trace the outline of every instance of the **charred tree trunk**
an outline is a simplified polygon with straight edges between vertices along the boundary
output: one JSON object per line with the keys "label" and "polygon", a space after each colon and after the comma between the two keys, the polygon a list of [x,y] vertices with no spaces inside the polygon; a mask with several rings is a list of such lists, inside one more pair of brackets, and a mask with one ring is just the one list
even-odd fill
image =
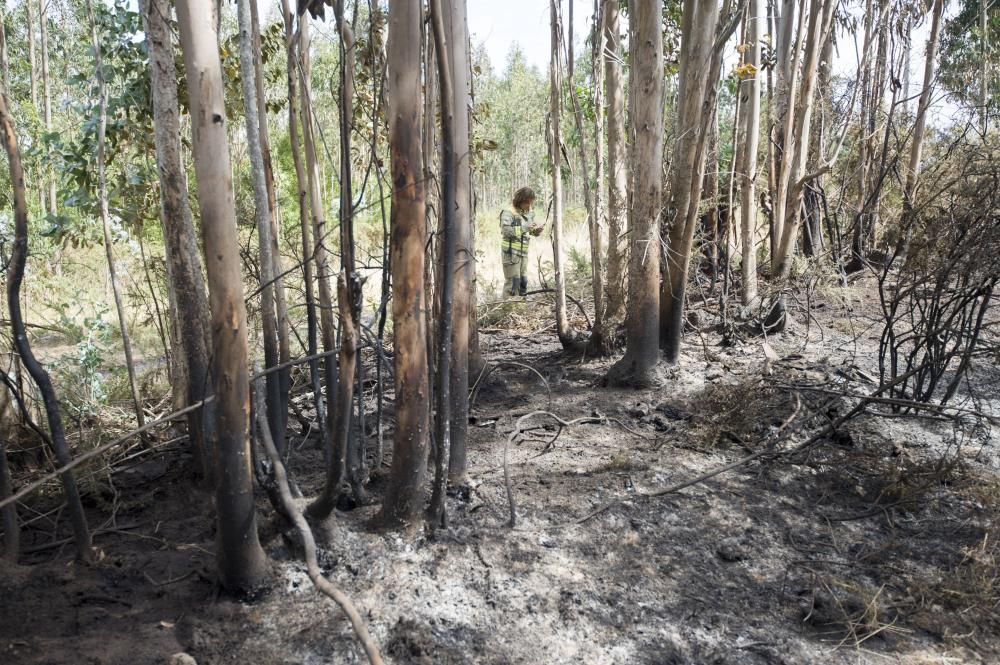
{"label": "charred tree trunk", "polygon": [[[70,457],[56,395],[48,374],[34,356],[27,337],[25,323],[22,315],[20,293],[28,252],[28,216],[23,172],[13,122],[7,107],[6,89],[0,97],[0,132],[8,158],[14,206],[14,238],[10,261],[7,271],[7,298],[14,345],[27,371],[39,388],[49,424],[52,448],[58,466],[64,466],[70,462]],[[60,474],[73,532],[77,558],[82,561],[90,561],[93,557],[90,533],[75,480],[71,470]]]}
{"label": "charred tree trunk", "polygon": [[248,432],[250,407],[246,308],[244,304],[228,139],[225,123],[224,88],[211,0],[190,0],[178,4],[178,21],[191,102],[194,161],[202,223],[202,233],[207,259],[207,273],[212,321],[213,349],[212,373],[217,404],[216,455],[217,465],[216,502],[218,540],[217,560],[222,584],[229,592],[246,593],[259,587],[266,577],[265,556],[258,540],[251,471],[251,458]]}
{"label": "charred tree trunk", "polygon": [[660,253],[658,227],[662,195],[661,171],[663,143],[663,58],[660,3],[649,0],[630,0],[630,39],[635,55],[631,75],[634,115],[631,119],[635,134],[631,162],[636,165],[633,178],[635,184],[629,215],[629,251],[628,304],[626,317],[627,353],[608,372],[608,382],[617,385],[653,386],[659,383],[658,367],[660,359],[658,340],[659,316]]}
{"label": "charred tree trunk", "polygon": [[391,228],[392,306],[393,310],[396,413],[392,468],[382,510],[386,526],[405,526],[416,518],[423,507],[428,444],[428,376],[423,284],[424,272],[425,213],[421,135],[420,63],[421,59],[421,3],[417,0],[391,0],[388,30],[388,100],[392,195]]}
{"label": "charred tree trunk", "polygon": [[451,373],[450,390],[452,398],[450,435],[449,482],[456,485],[465,483],[467,464],[466,455],[468,420],[469,358],[471,291],[475,266],[475,258],[472,242],[471,191],[470,99],[466,0],[446,0],[444,18],[450,68],[452,75],[453,115],[451,142],[454,162],[453,181],[455,188],[454,215],[455,265],[452,311]]}
{"label": "charred tree trunk", "polygon": [[428,519],[432,529],[446,525],[445,501],[451,446],[451,419],[452,306],[455,283],[455,266],[456,247],[455,220],[456,196],[454,177],[457,166],[453,141],[454,100],[450,58],[443,14],[443,0],[429,0],[436,60],[438,67],[438,85],[440,96],[441,124],[441,226],[443,237],[441,249],[440,309],[437,336],[437,371],[438,383],[436,387],[435,480]]}

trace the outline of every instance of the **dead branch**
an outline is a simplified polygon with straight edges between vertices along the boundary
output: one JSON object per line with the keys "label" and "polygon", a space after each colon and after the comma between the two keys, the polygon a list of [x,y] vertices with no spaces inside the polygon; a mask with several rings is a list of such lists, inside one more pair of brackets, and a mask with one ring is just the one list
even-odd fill
{"label": "dead branch", "polygon": [[516,437],[525,431],[523,424],[531,418],[538,416],[546,416],[555,420],[560,427],[555,438],[548,442],[547,447],[551,446],[563,428],[577,424],[606,422],[606,418],[602,416],[594,417],[582,417],[567,421],[552,412],[539,410],[531,412],[522,416],[517,420],[514,428],[505,441],[503,452],[503,464],[505,487],[509,505],[509,518],[508,525],[512,530],[516,524],[516,506],[509,472],[508,455],[509,447]]}
{"label": "dead branch", "polygon": [[317,559],[315,538],[302,512],[296,505],[292,497],[285,468],[275,446],[267,423],[263,401],[263,385],[255,391],[257,404],[255,410],[261,442],[273,467],[274,476],[285,512],[290,515],[302,539],[309,578],[320,592],[332,599],[341,609],[348,618],[372,665],[382,665],[381,655],[359,612],[347,595],[322,575]]}
{"label": "dead branch", "polygon": [[528,370],[534,373],[542,382],[546,389],[548,396],[549,406],[551,406],[551,389],[545,377],[536,369],[526,364],[513,361],[501,361],[490,364],[486,363],[476,380],[470,392],[470,411],[474,404],[478,395],[479,387],[488,377],[491,373],[506,366],[516,367]]}

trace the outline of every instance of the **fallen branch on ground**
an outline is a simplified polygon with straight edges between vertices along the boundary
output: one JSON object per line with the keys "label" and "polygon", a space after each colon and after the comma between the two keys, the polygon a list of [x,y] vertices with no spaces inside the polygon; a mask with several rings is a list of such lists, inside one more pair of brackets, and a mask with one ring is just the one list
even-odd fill
{"label": "fallen branch on ground", "polygon": [[508,455],[509,446],[519,434],[525,431],[523,424],[526,420],[536,416],[547,416],[555,420],[561,426],[555,437],[546,446],[551,446],[564,428],[577,424],[607,422],[606,418],[602,416],[596,417],[583,417],[567,421],[549,411],[534,411],[520,417],[516,422],[514,430],[509,435],[505,441],[503,452],[503,463],[505,487],[509,505],[509,517],[508,526],[513,529],[516,524],[516,506],[509,472]]}
{"label": "fallen branch on ground", "polygon": [[323,576],[318,564],[315,539],[308,523],[292,497],[285,468],[274,444],[266,418],[263,401],[263,386],[259,386],[255,392],[257,428],[260,440],[273,467],[274,476],[285,513],[290,516],[295,527],[302,537],[308,575],[317,589],[336,603],[348,618],[372,665],[382,665],[381,655],[359,612],[347,595]]}

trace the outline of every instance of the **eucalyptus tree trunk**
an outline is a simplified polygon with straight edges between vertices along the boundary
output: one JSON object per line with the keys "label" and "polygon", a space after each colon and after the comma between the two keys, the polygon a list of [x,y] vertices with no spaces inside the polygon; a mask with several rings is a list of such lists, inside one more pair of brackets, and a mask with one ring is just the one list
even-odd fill
{"label": "eucalyptus tree trunk", "polygon": [[266,560],[258,539],[254,501],[249,438],[249,382],[246,308],[243,299],[242,278],[224,100],[224,86],[211,0],[188,0],[178,4],[178,23],[187,77],[189,88],[193,136],[193,152],[205,252],[213,334],[212,369],[217,407],[216,454],[217,465],[216,500],[218,544],[217,559],[222,585],[229,591],[244,593],[258,588],[266,577]]}
{"label": "eucalyptus tree trunk", "polygon": [[[288,307],[283,277],[284,271],[280,250],[280,232],[267,118],[266,92],[264,84],[260,29],[257,0],[250,0],[250,8],[253,44],[253,56],[258,122],[263,169],[267,193],[270,227],[270,251],[276,319],[276,328],[279,365],[287,365],[291,358]],[[275,439],[279,449],[283,447],[287,426],[290,385],[290,366],[277,372],[279,403],[279,436]]]}
{"label": "eucalyptus tree trunk", "polygon": [[[41,60],[41,70],[43,90],[44,125],[47,132],[52,133],[51,91],[49,69],[47,30],[47,0],[39,0],[39,13]],[[48,169],[48,214],[57,215],[56,188],[55,175]]]}
{"label": "eucalyptus tree trunk", "polygon": [[[340,363],[334,363],[332,353],[336,350],[334,308],[330,280],[332,274],[328,262],[327,235],[314,133],[315,129],[315,118],[312,107],[309,16],[299,15],[298,45],[299,67],[302,98],[303,141],[305,157],[305,171],[308,187],[313,233],[315,244],[313,249],[318,283],[320,329],[323,351],[331,354],[324,361],[326,416],[327,479],[323,492],[308,509],[309,517],[321,519],[327,517],[335,507],[347,469],[347,441],[343,440],[342,433],[350,431],[340,423],[345,419],[350,422],[353,395],[349,394],[346,403],[342,403],[337,370]],[[353,390],[353,366],[344,377]],[[341,191],[345,186],[345,178],[348,174],[341,173]],[[341,219],[341,237],[343,237],[345,220]],[[341,375],[346,374],[341,366]]]}
{"label": "eucalyptus tree trunk", "polygon": [[636,134],[630,161],[634,164],[633,181],[634,187],[629,215],[629,247],[628,306],[626,310],[626,354],[608,372],[608,382],[614,385],[652,386],[659,383],[658,367],[660,359],[658,340],[659,318],[660,251],[658,230],[662,193],[663,109],[663,55],[661,30],[662,4],[651,0],[629,0],[630,40],[633,51],[630,86],[633,112],[631,124]]}
{"label": "eucalyptus tree trunk", "polygon": [[[464,12],[464,52],[466,59],[465,69],[467,77],[467,102],[469,118],[469,127],[468,138],[470,149],[468,164],[469,185],[468,190],[468,208],[470,236],[469,240],[470,264],[468,271],[470,283],[469,289],[468,324],[469,341],[468,346],[468,375],[474,378],[479,377],[484,370],[485,365],[480,344],[478,326],[478,265],[476,257],[476,222],[478,195],[473,174],[473,167],[471,158],[474,135],[472,124],[473,111],[476,105],[475,99],[474,78],[472,59],[472,46],[468,24],[467,7]],[[468,389],[468,378],[465,385]]]}
{"label": "eucalyptus tree trunk", "polygon": [[[0,516],[4,531],[4,558],[10,562],[16,564],[20,554],[20,525],[17,513],[16,503],[12,503],[3,507]],[[8,54],[6,40],[5,13],[0,7],[0,73],[2,77],[0,95],[6,99],[10,83]],[[7,457],[7,441],[3,439],[0,443],[0,501],[7,499],[13,494],[13,488],[11,475]],[[8,403],[11,399],[7,387],[0,387],[4,394],[2,399]],[[18,363],[18,358],[11,353],[13,363]]]}
{"label": "eucalyptus tree trunk", "polygon": [[832,25],[833,12],[837,5],[836,0],[811,0],[807,32],[802,37],[805,42],[800,89],[795,97],[793,130],[785,134],[792,139],[785,143],[785,156],[782,160],[778,184],[778,199],[775,203],[775,218],[780,221],[781,233],[776,255],[773,259],[774,273],[780,279],[786,279],[790,269],[791,257],[801,222],[800,210],[806,182],[805,171],[815,93],[815,85],[820,53]]}
{"label": "eucalyptus tree trunk", "polygon": [[560,11],[560,0],[550,0],[551,49],[550,54],[550,100],[547,132],[552,191],[552,227],[551,232],[553,252],[553,263],[555,294],[555,316],[558,337],[564,348],[572,350],[575,341],[570,328],[566,305],[565,280],[563,270],[563,228],[563,192],[561,168],[562,162],[561,105],[562,79],[560,51],[562,40],[562,29]]}
{"label": "eucalyptus tree trunk", "polygon": [[2,75],[2,82],[3,88],[1,94],[6,94],[10,84],[10,76],[6,32],[6,11],[5,6],[0,6],[0,75]]}
{"label": "eucalyptus tree trunk", "polygon": [[[4,531],[4,557],[7,561],[16,564],[20,554],[20,527],[16,503],[11,502],[0,510],[0,518]],[[0,75],[2,75],[0,94],[6,99],[10,84],[8,54],[6,40],[5,12],[0,7]],[[13,484],[7,457],[7,437],[0,441],[0,501],[7,499],[13,494]],[[12,400],[12,393],[7,386],[0,386],[0,412],[4,411]],[[11,353],[12,364],[19,362],[15,354]]]}
{"label": "eucalyptus tree trunk", "polygon": [[[38,91],[36,46],[35,37],[35,18],[33,0],[26,0],[24,4],[26,15],[26,33],[28,52],[30,92],[32,109],[37,113],[39,108]],[[47,198],[43,179],[39,178],[37,191],[40,209],[44,212],[46,208]]]}
{"label": "eucalyptus tree trunk", "polygon": [[454,225],[455,253],[454,295],[452,307],[451,378],[450,382],[452,399],[450,436],[449,483],[462,484],[466,481],[467,461],[466,455],[468,422],[469,357],[471,291],[475,266],[474,249],[472,243],[471,192],[470,90],[466,0],[445,0],[444,19],[452,79],[453,109],[452,138],[451,142],[455,167],[454,175],[455,195]]}
{"label": "eucalyptus tree trunk", "polygon": [[[302,253],[302,264],[307,322],[307,354],[315,357],[318,349],[318,319],[315,294],[315,252],[310,221],[309,182],[300,150],[299,123],[302,118],[297,87],[299,59],[298,54],[299,39],[294,32],[294,16],[287,0],[282,0],[282,8],[285,25],[286,64],[289,111],[288,116],[290,147],[296,178],[296,186]],[[327,408],[322,391],[318,359],[309,362],[311,384],[318,427],[319,440],[328,452],[330,448],[327,438],[330,429],[327,425]],[[328,356],[324,363],[331,362]]]}
{"label": "eucalyptus tree trunk", "polygon": [[435,479],[428,519],[431,529],[446,526],[445,502],[451,446],[451,417],[452,401],[451,394],[452,330],[453,318],[452,314],[456,261],[455,215],[456,211],[456,194],[454,176],[457,167],[453,142],[454,136],[453,121],[455,117],[451,62],[445,27],[443,0],[429,0],[435,58],[438,68],[438,86],[440,97],[441,137],[441,229],[443,237],[441,249],[440,309],[437,336],[437,368],[435,440]]}
{"label": "eucalyptus tree trunk", "polygon": [[[428,417],[432,418],[436,401],[435,389],[436,383],[435,373],[436,343],[435,314],[439,280],[436,281],[435,267],[438,263],[435,259],[435,240],[433,219],[435,213],[441,219],[440,199],[435,197],[435,187],[428,187],[424,189],[426,225],[424,283],[426,338],[429,392],[427,403]],[[430,9],[428,5],[424,10],[423,29],[423,113],[422,158],[425,183],[433,183],[436,179],[435,160],[438,86],[434,52],[435,42],[432,33]]]}
{"label": "eucalyptus tree trunk", "polygon": [[679,79],[677,134],[674,151],[670,202],[673,218],[667,230],[666,268],[661,287],[659,304],[660,346],[668,363],[677,363],[684,322],[683,314],[688,270],[691,256],[705,169],[708,128],[715,116],[715,86],[719,70],[719,55],[714,48],[719,12],[717,3],[685,0],[683,9]]}
{"label": "eucalyptus tree trunk", "polygon": [[[28,251],[28,217],[23,170],[12,119],[8,109],[6,90],[0,96],[0,134],[8,159],[14,211],[14,235],[9,264],[7,268],[7,300],[14,346],[26,370],[39,388],[49,425],[51,444],[57,464],[61,467],[71,462],[56,394],[48,374],[35,357],[30,346],[21,309],[21,291]],[[65,471],[60,476],[71,524],[77,559],[89,563],[94,557],[89,528],[72,471]]]}
{"label": "eucalyptus tree trunk", "polygon": [[29,65],[29,76],[32,108],[37,111],[39,105],[38,98],[37,65],[35,34],[35,21],[33,0],[27,0],[24,4],[27,16],[27,21],[26,28],[28,51]]}
{"label": "eucalyptus tree trunk", "polygon": [[704,210],[702,214],[704,221],[704,242],[710,273],[710,294],[714,295],[718,279],[719,267],[720,243],[725,240],[725,236],[720,233],[720,185],[719,172],[720,168],[719,149],[719,128],[718,113],[714,112],[705,147],[707,152],[703,183],[702,202]]}
{"label": "eucalyptus tree trunk", "polygon": [[[272,234],[273,227],[263,151],[260,138],[260,123],[253,37],[254,32],[249,0],[237,0],[237,11],[239,42],[240,76],[242,87],[247,143],[254,197],[255,217],[259,248],[260,292],[260,305],[265,368],[270,368],[279,364],[277,322],[274,288],[275,279]],[[266,375],[265,383],[267,418],[273,439],[280,452],[284,450],[285,442],[283,423],[285,406],[282,398],[280,380],[276,372]]]}
{"label": "eucalyptus tree trunk", "polygon": [[104,78],[99,36],[91,0],[87,0],[86,6],[88,15],[92,46],[95,60],[95,75],[98,86],[99,108],[96,155],[98,183],[97,195],[103,235],[108,272],[121,333],[126,367],[133,404],[137,420],[137,427],[142,427],[145,421],[137,383],[127,317],[123,299],[117,276],[117,267],[113,247],[108,201],[105,156],[108,99],[106,82]]}
{"label": "eucalyptus tree trunk", "polygon": [[366,474],[364,457],[365,437],[363,423],[358,429],[358,436],[352,439],[350,432],[355,377],[360,369],[356,352],[357,341],[360,337],[360,307],[362,299],[362,289],[360,277],[356,271],[352,171],[352,126],[354,114],[355,86],[356,42],[351,22],[346,20],[344,0],[336,0],[334,7],[340,41],[339,71],[340,75],[339,97],[340,163],[340,240],[341,274],[338,279],[339,308],[341,323],[341,346],[339,360],[339,378],[337,410],[338,440],[337,449],[344,450],[347,478],[357,503],[369,502],[363,485]]}
{"label": "eucalyptus tree trunk", "polygon": [[[607,289],[605,284],[606,220],[602,196],[602,185],[605,180],[604,157],[606,138],[605,130],[604,75],[604,58],[603,54],[605,33],[603,15],[600,6],[600,0],[594,0],[591,65],[593,79],[594,131],[594,180],[592,184],[595,215],[596,219],[592,228],[597,235],[591,237],[591,255],[593,276],[595,284],[600,280],[600,292],[595,287],[595,316],[599,303],[602,328],[606,325],[604,318],[607,307],[606,300]],[[601,350],[606,351],[610,348],[606,332],[602,331]]]}
{"label": "eucalyptus tree trunk", "polygon": [[[208,300],[205,291],[202,263],[189,204],[186,173],[182,160],[177,84],[172,34],[168,23],[171,7],[171,0],[144,0],[142,8],[150,67],[156,161],[160,184],[160,219],[163,230],[170,291],[180,346],[173,354],[173,364],[183,366],[185,405],[203,401],[208,393],[209,346],[211,339]],[[211,481],[214,477],[209,433],[214,422],[214,403],[209,403],[187,417],[187,425],[196,467],[204,479]]]}
{"label": "eucalyptus tree trunk", "polygon": [[427,356],[423,282],[426,229],[421,131],[421,0],[390,0],[387,45],[388,109],[390,158],[392,190],[392,229],[391,252],[396,414],[392,467],[382,509],[383,520],[387,526],[410,525],[423,508],[429,431]]}
{"label": "eucalyptus tree trunk", "polygon": [[[835,31],[831,30],[824,43],[817,74],[817,99],[816,120],[812,124],[809,141],[807,166],[810,172],[818,172],[822,167],[823,153],[827,140],[827,131],[829,123],[831,87],[831,74]],[[808,257],[818,257],[822,252],[824,246],[823,229],[823,214],[820,203],[819,190],[821,186],[821,176],[816,176],[811,183],[806,186],[804,204],[804,214],[802,238],[802,246],[803,254]]]}
{"label": "eucalyptus tree trunk", "polygon": [[608,198],[607,211],[608,229],[606,306],[604,316],[606,321],[617,321],[624,306],[625,256],[628,208],[625,127],[625,100],[623,82],[623,64],[619,19],[619,2],[615,0],[601,0],[602,6],[604,43],[602,56],[604,62],[607,105],[607,144]]}
{"label": "eucalyptus tree trunk", "polygon": [[755,68],[753,75],[740,82],[741,124],[743,130],[744,142],[741,154],[742,160],[738,172],[740,176],[740,211],[741,215],[740,232],[742,258],[741,267],[741,303],[747,307],[757,298],[757,256],[755,242],[755,234],[757,222],[757,207],[755,187],[759,145],[761,86],[761,44],[764,34],[761,23],[765,18],[763,0],[750,0],[747,19],[749,48],[745,53],[745,63]]}
{"label": "eucalyptus tree trunk", "polygon": [[[579,156],[590,243],[592,284],[594,300],[594,317],[587,349],[591,355],[603,356],[609,354],[604,327],[604,307],[602,302],[604,294],[602,259],[604,253],[600,227],[600,213],[596,193],[601,177],[600,171],[601,157],[600,149],[601,123],[601,96],[598,92],[594,112],[596,126],[595,137],[595,177],[591,182],[591,176],[582,109],[574,85],[574,58],[572,40],[572,36],[565,46],[567,69],[570,82],[570,94],[578,140]],[[599,68],[596,57],[593,61],[595,76],[594,91],[600,91]],[[573,0],[569,0],[569,11],[572,23]],[[601,34],[599,26],[595,25],[595,35]],[[595,23],[599,22],[595,13]]]}
{"label": "eucalyptus tree trunk", "polygon": [[931,8],[932,16],[931,28],[925,51],[924,79],[918,103],[911,143],[903,193],[903,213],[900,232],[900,240],[897,247],[897,259],[905,259],[912,232],[914,202],[921,165],[922,150],[926,125],[926,119],[934,83],[935,69],[935,60],[939,42],[944,0],[935,0]]}

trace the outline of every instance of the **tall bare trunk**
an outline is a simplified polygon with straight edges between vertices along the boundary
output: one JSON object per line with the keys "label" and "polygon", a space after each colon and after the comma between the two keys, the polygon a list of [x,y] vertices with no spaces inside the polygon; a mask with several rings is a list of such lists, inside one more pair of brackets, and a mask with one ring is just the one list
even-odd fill
{"label": "tall bare trunk", "polygon": [[[210,334],[208,301],[205,291],[202,264],[189,203],[185,168],[182,162],[176,74],[173,53],[172,34],[168,26],[171,6],[170,0],[144,0],[142,11],[150,63],[156,157],[160,186],[160,218],[163,229],[171,295],[173,299],[180,346],[173,354],[174,363],[183,365],[186,378],[186,404],[201,402],[207,396]],[[209,481],[214,477],[208,425],[214,422],[214,404],[205,404],[201,413],[194,412],[187,418],[188,430],[197,470]]]}
{"label": "tall bare trunk", "polygon": [[815,85],[820,53],[832,24],[833,13],[837,4],[836,0],[811,0],[807,31],[802,37],[805,43],[801,77],[801,87],[792,98],[797,102],[794,108],[794,125],[791,132],[786,131],[786,137],[792,137],[785,145],[778,185],[778,199],[775,203],[775,218],[780,221],[780,241],[772,263],[777,277],[786,278],[790,269],[791,255],[801,222],[800,210],[805,186],[805,170],[814,100]]}
{"label": "tall bare trunk", "polygon": [[37,65],[35,34],[35,25],[34,6],[32,0],[27,0],[24,4],[27,16],[27,23],[26,28],[28,49],[29,65],[29,76],[32,108],[37,111],[39,105],[38,98]]}
{"label": "tall bare trunk", "polygon": [[91,0],[87,0],[86,4],[89,20],[92,46],[95,59],[95,74],[98,85],[99,105],[97,144],[98,199],[109,277],[121,333],[127,373],[138,427],[144,426],[144,417],[137,383],[127,316],[117,276],[117,267],[113,248],[108,201],[105,158],[105,140],[106,136],[108,99],[99,38]]}
{"label": "tall bare trunk", "polygon": [[658,341],[659,313],[660,250],[658,229],[662,195],[663,105],[663,55],[661,30],[662,8],[660,3],[649,0],[630,0],[629,8],[630,28],[630,41],[633,51],[630,87],[633,113],[630,121],[636,135],[630,162],[635,165],[633,173],[634,186],[629,214],[629,250],[628,303],[626,318],[627,343],[625,356],[612,367],[608,375],[608,383],[645,386],[659,383],[657,368],[660,358]]}
{"label": "tall bare trunk", "polygon": [[5,6],[0,6],[0,76],[2,76],[2,82],[3,90],[0,94],[5,94],[9,88],[10,80],[9,62],[7,45],[6,28],[6,13]]}
{"label": "tall bare trunk", "polygon": [[[288,119],[291,154],[296,175],[299,221],[302,249],[302,264],[307,320],[307,354],[314,357],[318,349],[318,318],[315,295],[315,252],[310,221],[309,182],[300,150],[299,124],[301,116],[297,87],[299,59],[298,52],[299,40],[294,31],[294,17],[287,0],[282,0],[282,8],[285,24],[286,62],[289,109]],[[313,360],[309,362],[310,380],[314,398],[319,438],[328,451],[327,405],[324,400],[320,379],[319,360]],[[331,362],[328,356],[325,363]]]}
{"label": "tall bare trunk", "polygon": [[242,279],[224,101],[224,87],[211,0],[188,0],[178,4],[178,24],[189,88],[193,135],[194,162],[202,224],[202,235],[207,258],[207,273],[212,320],[213,352],[212,373],[217,404],[216,453],[217,465],[216,502],[218,540],[217,561],[223,586],[233,592],[248,592],[260,586],[266,575],[265,556],[258,539],[251,470],[251,458],[248,432],[250,408],[246,309],[243,298]]}
{"label": "tall bare trunk", "polygon": [[715,84],[719,75],[720,57],[714,47],[719,11],[716,2],[699,2],[685,0],[683,12],[679,80],[677,140],[675,144],[670,208],[674,216],[669,225],[665,275],[661,287],[659,307],[660,346],[668,363],[677,363],[684,323],[683,314],[687,279],[705,170],[707,135],[715,114]]}
{"label": "tall bare trunk", "polygon": [[420,93],[421,29],[421,2],[417,0],[392,0],[389,13],[387,62],[389,135],[392,191],[392,269],[396,419],[391,475],[383,505],[383,519],[389,525],[404,525],[416,518],[423,506],[428,440],[428,411],[425,406],[428,395],[427,350],[424,341],[426,333],[423,286],[424,270],[425,212],[421,146],[421,97]]}
{"label": "tall bare trunk", "polygon": [[470,84],[468,64],[468,48],[466,0],[446,0],[444,17],[453,86],[453,101],[452,147],[455,165],[454,177],[455,193],[454,227],[455,247],[454,297],[452,306],[451,389],[452,402],[450,435],[449,480],[452,484],[464,484],[467,467],[466,449],[467,445],[469,369],[470,299],[475,263],[474,249],[472,245],[470,111]]}
{"label": "tall bare trunk", "polygon": [[[17,507],[14,502],[2,508],[2,523],[4,531],[4,558],[12,563],[16,563],[20,554],[20,525],[17,512]],[[0,6],[0,73],[2,77],[0,95],[6,99],[10,83],[9,72],[9,64],[6,37],[5,11]],[[12,480],[7,457],[7,441],[0,441],[0,501],[9,498],[13,492]],[[9,404],[10,398],[7,386],[0,388],[3,393],[1,400]],[[14,363],[19,362],[12,352],[11,356]]]}
{"label": "tall bare trunk", "polygon": [[[572,108],[578,140],[580,170],[582,174],[582,181],[590,244],[592,285],[594,300],[594,317],[587,351],[593,355],[606,355],[608,350],[605,337],[603,304],[604,290],[602,260],[604,252],[600,226],[599,205],[596,193],[599,187],[601,158],[600,149],[600,129],[601,103],[595,104],[594,113],[597,130],[595,134],[595,176],[592,182],[582,108],[575,90],[574,77],[574,58],[572,36],[565,47],[568,74],[570,81]],[[598,102],[601,100],[599,75],[600,69],[595,58],[593,62],[595,75],[595,87]],[[573,0],[569,0],[569,10],[571,23],[574,5]],[[599,26],[595,25],[594,37],[601,34]],[[599,21],[595,13],[595,24]]]}
{"label": "tall bare trunk", "polygon": [[555,295],[555,312],[557,335],[564,348],[573,348],[575,342],[570,328],[566,305],[565,279],[563,269],[563,200],[562,165],[561,110],[562,79],[560,51],[562,42],[562,28],[560,10],[560,0],[550,0],[551,49],[550,54],[550,99],[547,136],[549,144],[549,166],[551,171],[552,197],[552,225],[551,232],[553,251],[553,264]]}
{"label": "tall bare trunk", "polygon": [[[7,274],[7,299],[14,346],[28,372],[39,388],[47,417],[54,456],[59,466],[64,466],[71,461],[59,409],[58,400],[49,375],[34,356],[27,337],[25,324],[21,309],[21,291],[28,251],[28,218],[23,171],[12,119],[8,109],[6,89],[0,97],[0,133],[8,158],[13,199],[14,217],[14,238]],[[60,475],[74,536],[77,558],[82,561],[90,561],[93,557],[90,532],[72,471],[66,471]]]}
{"label": "tall bare trunk", "polygon": [[[254,48],[254,32],[249,0],[237,0],[240,69],[247,143],[254,197],[255,221],[258,235],[260,282],[260,304],[265,367],[270,368],[279,364],[275,297],[273,284],[275,279],[273,255],[271,207],[260,135],[260,122]],[[283,412],[285,408],[282,398],[279,376],[272,372],[265,379],[267,418],[272,437],[280,451],[284,449]]]}
{"label": "tall bare trunk", "polygon": [[[280,250],[280,232],[268,127],[266,97],[261,57],[261,40],[257,0],[250,0],[250,8],[253,44],[253,54],[258,122],[262,161],[268,201],[270,228],[270,245],[271,269],[274,281],[272,286],[275,304],[278,363],[285,366],[291,358],[287,299],[283,277],[284,271]],[[278,447],[282,449],[287,427],[288,405],[290,386],[290,367],[277,372],[278,394],[280,405],[278,417],[279,436],[275,439]]]}
{"label": "tall bare trunk", "polygon": [[740,224],[742,257],[741,276],[742,285],[741,302],[748,307],[757,297],[757,260],[755,235],[757,220],[757,207],[755,185],[757,170],[757,155],[759,146],[761,82],[761,43],[764,33],[760,23],[764,20],[763,0],[751,0],[747,19],[749,48],[745,55],[747,65],[753,65],[755,71],[752,76],[740,82],[740,94],[744,145],[742,151],[743,160],[739,168],[741,186],[740,193],[741,225]]}
{"label": "tall bare trunk", "polygon": [[[39,12],[41,59],[41,70],[43,90],[44,121],[46,132],[52,133],[51,89],[50,82],[47,31],[47,0],[39,0]],[[48,214],[53,215],[57,214],[56,189],[56,183],[54,175],[49,168],[48,181]]]}
{"label": "tall bare trunk", "polygon": [[716,112],[710,125],[709,132],[705,147],[707,152],[702,197],[702,202],[705,207],[703,215],[705,236],[704,241],[706,256],[709,264],[710,278],[710,293],[714,294],[718,279],[719,266],[720,244],[726,239],[720,232],[720,225],[719,172],[720,168],[719,149],[719,126],[718,113]]}
{"label": "tall bare trunk", "polygon": [[906,258],[913,223],[913,207],[921,165],[921,161],[927,114],[931,99],[935,72],[935,61],[939,40],[944,0],[935,0],[931,9],[932,15],[931,31],[927,42],[923,84],[918,103],[905,179],[900,242],[897,248],[898,258]]}
{"label": "tall bare trunk", "polygon": [[429,517],[430,527],[435,528],[446,525],[445,501],[451,446],[451,380],[452,306],[454,290],[456,262],[455,214],[456,210],[454,175],[457,167],[453,143],[454,133],[453,123],[455,114],[450,55],[444,17],[444,0],[429,0],[440,96],[441,124],[441,227],[443,238],[441,249],[440,309],[437,336],[437,368],[438,384],[436,388],[435,477]]}
{"label": "tall bare trunk", "polygon": [[606,321],[617,321],[624,306],[625,256],[628,207],[625,132],[625,105],[622,68],[623,59],[619,21],[619,3],[615,0],[601,0],[604,26],[604,44],[603,51],[607,105],[607,148],[608,194],[607,215],[608,225]]}

